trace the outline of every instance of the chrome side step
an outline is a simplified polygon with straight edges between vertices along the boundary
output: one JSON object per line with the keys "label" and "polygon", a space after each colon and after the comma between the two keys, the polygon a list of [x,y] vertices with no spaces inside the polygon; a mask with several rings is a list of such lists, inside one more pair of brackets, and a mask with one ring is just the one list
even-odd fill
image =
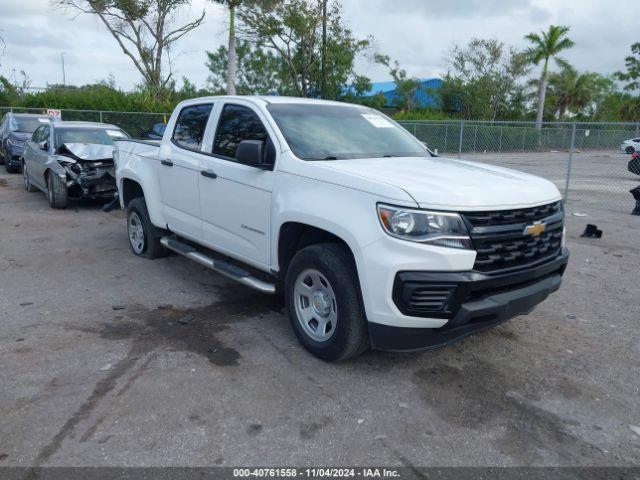
{"label": "chrome side step", "polygon": [[166,237],[162,237],[159,242],[167,248],[179,254],[191,259],[204,266],[240,283],[264,293],[271,294],[275,294],[276,289],[275,285],[258,279],[254,277],[248,272],[230,263],[221,260],[217,260],[202,253],[190,245],[174,238]]}

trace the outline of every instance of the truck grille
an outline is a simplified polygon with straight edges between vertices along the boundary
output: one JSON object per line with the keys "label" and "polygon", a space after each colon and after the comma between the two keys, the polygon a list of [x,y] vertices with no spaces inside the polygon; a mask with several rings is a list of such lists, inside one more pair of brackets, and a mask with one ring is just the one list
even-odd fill
{"label": "truck grille", "polygon": [[[557,257],[561,252],[563,225],[563,213],[561,201],[550,204],[531,208],[502,211],[480,212],[470,212],[461,214],[469,228],[472,241],[477,253],[474,269],[486,273],[493,273],[527,267],[533,264],[539,264]],[[527,228],[539,223],[544,226],[543,232],[525,232]]]}

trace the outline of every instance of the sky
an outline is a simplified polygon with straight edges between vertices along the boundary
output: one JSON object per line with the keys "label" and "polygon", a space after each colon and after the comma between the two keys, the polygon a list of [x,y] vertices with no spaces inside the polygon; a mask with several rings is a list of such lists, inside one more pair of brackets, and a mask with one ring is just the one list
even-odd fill
{"label": "sky", "polygon": [[[637,10],[637,0],[342,0],[344,20],[358,38],[373,37],[372,51],[386,54],[399,62],[409,75],[422,78],[442,75],[447,69],[447,54],[455,44],[463,45],[473,38],[496,38],[511,46],[522,48],[526,45],[525,34],[542,30],[552,23],[571,26],[570,36],[577,45],[562,55],[578,68],[607,74],[624,68],[624,59],[630,52],[630,45],[637,40],[637,16],[629,13]],[[0,73],[13,81],[24,70],[35,88],[62,82],[62,68],[61,55],[63,51],[67,84],[80,85],[114,77],[117,86],[128,91],[142,80],[133,65],[97,18],[71,11],[52,8],[50,0],[0,0],[0,34],[5,43],[3,52],[0,43]],[[193,17],[206,10],[206,19],[204,24],[179,41],[172,54],[173,74],[179,79],[184,76],[198,86],[205,86],[208,73],[206,67],[206,50],[212,51],[226,42],[226,14],[223,7],[204,0],[192,0],[191,5],[183,9],[176,20]],[[364,56],[357,61],[357,71],[376,81],[389,80],[386,70]]]}

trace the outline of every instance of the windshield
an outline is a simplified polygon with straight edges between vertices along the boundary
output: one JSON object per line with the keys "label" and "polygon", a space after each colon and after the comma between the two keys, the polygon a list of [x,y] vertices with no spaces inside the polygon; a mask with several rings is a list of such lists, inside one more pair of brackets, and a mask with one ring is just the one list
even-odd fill
{"label": "windshield", "polygon": [[55,146],[57,148],[63,144],[82,143],[109,145],[114,145],[114,141],[108,130],[102,129],[78,128],[57,128],[55,131]]}
{"label": "windshield", "polygon": [[410,134],[374,110],[364,107],[345,105],[299,104],[271,104],[267,107],[293,152],[299,158],[309,160],[322,160],[397,157],[428,157],[428,151]]}
{"label": "windshield", "polygon": [[43,122],[47,124],[48,120],[42,118],[26,117],[11,117],[11,123],[10,130],[16,132],[33,133]]}

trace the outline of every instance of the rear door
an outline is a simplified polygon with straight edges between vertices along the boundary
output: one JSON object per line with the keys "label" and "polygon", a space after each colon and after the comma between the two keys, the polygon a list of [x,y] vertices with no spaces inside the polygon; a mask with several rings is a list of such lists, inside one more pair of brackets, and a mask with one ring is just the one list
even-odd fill
{"label": "rear door", "polygon": [[271,193],[273,188],[274,174],[272,170],[266,170],[237,162],[236,151],[239,143],[244,140],[259,140],[264,142],[270,163],[274,164],[276,150],[270,138],[275,138],[273,132],[269,133],[266,120],[259,111],[247,103],[235,101],[224,104],[217,119],[217,125],[214,137],[207,150],[208,155],[201,158],[202,175],[200,181],[200,199],[203,224],[203,240],[211,247],[259,267],[268,267],[270,263],[270,250],[269,246],[270,232]]}
{"label": "rear door", "polygon": [[164,216],[171,230],[188,238],[198,240],[202,238],[202,226],[200,206],[199,186],[204,133],[213,107],[213,103],[203,103],[201,104],[184,106],[179,113],[170,140],[162,142],[158,159],[160,163],[158,172]]}

